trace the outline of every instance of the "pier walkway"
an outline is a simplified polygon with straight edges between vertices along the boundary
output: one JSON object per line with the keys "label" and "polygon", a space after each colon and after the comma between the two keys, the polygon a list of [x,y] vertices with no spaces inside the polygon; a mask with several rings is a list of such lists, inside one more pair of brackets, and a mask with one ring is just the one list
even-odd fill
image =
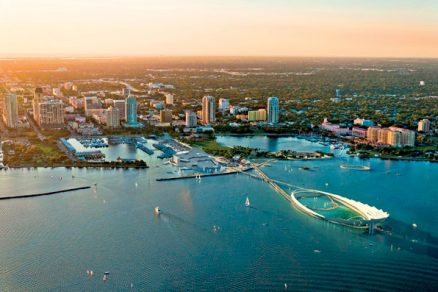
{"label": "pier walkway", "polygon": [[185,179],[195,178],[195,179],[199,178],[215,176],[229,175],[231,174],[244,173],[249,170],[253,168],[252,167],[250,168],[244,169],[240,169],[234,168],[230,170],[225,172],[213,173],[203,173],[205,174],[196,173],[188,175],[172,177],[158,178],[157,177],[156,181],[167,181]]}

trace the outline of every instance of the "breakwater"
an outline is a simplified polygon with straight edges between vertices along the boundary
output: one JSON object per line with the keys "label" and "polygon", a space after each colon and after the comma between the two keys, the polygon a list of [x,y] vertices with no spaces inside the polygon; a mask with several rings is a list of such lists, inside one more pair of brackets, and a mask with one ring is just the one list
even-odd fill
{"label": "breakwater", "polygon": [[92,187],[90,186],[82,186],[84,187],[79,187],[66,189],[55,191],[42,193],[30,194],[24,195],[10,196],[4,197],[0,197],[0,200],[5,200],[18,199],[29,198],[45,196],[51,195],[68,192],[71,192],[79,190],[89,189]]}

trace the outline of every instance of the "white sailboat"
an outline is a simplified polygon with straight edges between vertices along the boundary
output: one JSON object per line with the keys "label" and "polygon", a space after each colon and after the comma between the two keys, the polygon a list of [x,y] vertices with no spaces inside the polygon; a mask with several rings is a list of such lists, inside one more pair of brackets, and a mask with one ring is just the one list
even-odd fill
{"label": "white sailboat", "polygon": [[247,197],[245,202],[245,206],[248,207],[250,207],[250,201],[248,197]]}

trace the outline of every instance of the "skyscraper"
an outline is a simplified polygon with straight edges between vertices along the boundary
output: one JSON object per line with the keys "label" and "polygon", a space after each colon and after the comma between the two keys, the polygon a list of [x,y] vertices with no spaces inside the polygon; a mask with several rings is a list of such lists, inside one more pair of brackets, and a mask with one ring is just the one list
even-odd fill
{"label": "skyscraper", "polygon": [[8,93],[5,98],[4,102],[3,113],[3,119],[7,127],[12,128],[13,128],[17,127],[18,123],[18,116],[17,99],[16,95],[12,93]]}
{"label": "skyscraper", "polygon": [[174,103],[174,96],[171,94],[166,94],[165,97],[165,101],[166,105],[173,105]]}
{"label": "skyscraper", "polygon": [[205,125],[207,125],[215,122],[216,119],[215,114],[215,98],[212,96],[204,96],[202,99],[202,120]]}
{"label": "skyscraper", "polygon": [[172,112],[173,111],[164,109],[160,111],[160,123],[171,123],[172,121]]}
{"label": "skyscraper", "polygon": [[42,127],[55,128],[62,127],[64,123],[64,107],[62,102],[58,100],[51,100],[47,101],[39,102],[40,123],[38,124]]}
{"label": "skyscraper", "polygon": [[197,124],[197,117],[196,113],[190,111],[186,111],[186,127],[191,128],[196,126]]}
{"label": "skyscraper", "polygon": [[220,98],[219,101],[219,110],[223,112],[226,111],[228,111],[230,107],[229,104],[229,100],[224,98]]}
{"label": "skyscraper", "polygon": [[33,109],[33,117],[35,121],[39,126],[40,124],[40,118],[39,107],[39,103],[43,101],[43,92],[42,88],[38,87],[37,87],[34,92],[34,97],[32,105]]}
{"label": "skyscraper", "polygon": [[268,118],[267,116],[268,123],[270,123],[275,124],[279,122],[279,99],[276,97],[269,97],[268,100],[267,109],[268,107]]}
{"label": "skyscraper", "polygon": [[121,120],[125,120],[126,118],[126,101],[124,100],[113,100],[114,109],[115,108],[117,108],[119,112],[120,121]]}
{"label": "skyscraper", "polygon": [[423,119],[419,121],[418,126],[418,132],[424,132],[426,133],[430,131],[430,121],[427,119]]}
{"label": "skyscraper", "polygon": [[119,109],[111,106],[105,112],[106,121],[107,127],[112,128],[118,128],[120,125],[120,120]]}
{"label": "skyscraper", "polygon": [[137,102],[135,97],[131,96],[130,96],[126,98],[126,112],[125,117],[126,115],[126,120],[127,124],[136,125],[137,123]]}

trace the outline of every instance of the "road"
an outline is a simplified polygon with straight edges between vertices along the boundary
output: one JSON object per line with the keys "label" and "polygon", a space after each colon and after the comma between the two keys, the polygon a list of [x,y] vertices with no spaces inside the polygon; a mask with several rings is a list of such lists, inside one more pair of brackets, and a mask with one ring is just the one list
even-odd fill
{"label": "road", "polygon": [[40,141],[45,141],[47,139],[46,136],[43,135],[33,119],[29,114],[30,113],[26,112],[26,117],[30,125],[34,131],[37,135]]}

